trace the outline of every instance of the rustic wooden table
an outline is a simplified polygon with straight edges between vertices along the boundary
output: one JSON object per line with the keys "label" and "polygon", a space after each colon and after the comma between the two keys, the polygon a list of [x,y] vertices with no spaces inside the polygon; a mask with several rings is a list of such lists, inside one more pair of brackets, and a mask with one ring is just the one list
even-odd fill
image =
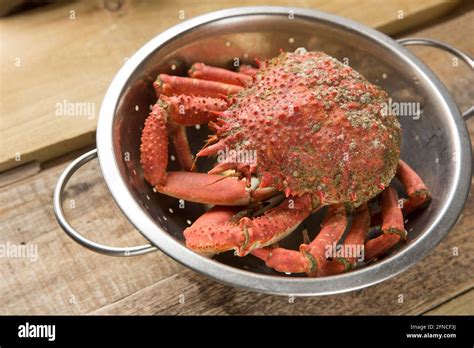
{"label": "rustic wooden table", "polygon": [[[474,274],[472,264],[474,252],[474,194],[471,190],[465,209],[456,225],[445,240],[425,259],[402,274],[379,285],[347,294],[308,298],[287,298],[254,293],[219,284],[182,266],[160,252],[133,258],[116,258],[99,255],[84,249],[67,237],[56,224],[52,209],[52,191],[59,175],[72,158],[85,151],[88,147],[64,155],[65,150],[91,143],[90,125],[83,126],[84,139],[73,134],[67,139],[54,140],[64,148],[45,151],[52,146],[49,134],[59,131],[54,124],[48,124],[50,131],[43,133],[34,128],[44,126],[35,121],[35,107],[44,108],[42,97],[50,96],[47,92],[38,93],[43,83],[54,91],[83,83],[76,91],[79,99],[88,95],[92,77],[78,65],[73,69],[62,68],[65,76],[47,75],[49,66],[39,73],[42,80],[29,76],[35,92],[26,97],[21,90],[25,79],[19,76],[17,82],[9,69],[2,66],[2,149],[6,149],[6,138],[12,141],[12,127],[17,127],[18,146],[25,145],[25,150],[34,161],[0,175],[0,244],[36,246],[38,253],[37,260],[8,257],[0,257],[0,314],[290,314],[474,314]],[[91,162],[76,174],[68,186],[65,204],[67,214],[73,224],[95,240],[122,246],[145,242],[125,219],[113,202],[102,179],[97,162]],[[389,19],[366,23],[400,36],[422,36],[442,40],[474,55],[474,42],[472,38],[474,18],[473,6],[462,5],[449,14],[402,33],[396,23]],[[453,66],[452,57],[433,49],[420,47],[413,49],[444,81],[462,109],[472,105],[474,76],[465,65]],[[58,5],[51,10],[50,21],[42,20],[36,12],[25,14],[38,28],[44,26],[65,43],[78,47],[82,46],[80,34],[67,38],[68,33],[54,32],[52,23],[69,10]],[[119,48],[113,47],[113,70],[105,66],[107,62],[95,63],[95,68],[105,68],[107,77],[98,77],[97,100],[101,97],[117,66]],[[345,11],[318,1],[304,1],[293,5],[321,8],[327,11],[351,15],[347,9],[351,1],[342,4]],[[31,22],[20,24],[9,18],[0,27],[18,31],[21,46],[28,26],[31,33]],[[10,119],[17,116],[13,103],[22,103],[20,111],[29,113],[28,127],[5,120],[5,113]],[[48,56],[51,45],[54,49],[54,59],[67,54],[67,46],[62,53],[60,46],[44,44],[32,49],[26,57],[33,57],[34,52],[44,47],[43,56]],[[133,46],[121,39],[122,55],[129,54],[155,33],[143,30],[140,41]],[[188,12],[195,15],[220,6],[212,4],[205,8],[193,1]],[[81,53],[95,60],[104,59],[97,48],[99,44],[88,42],[95,50]],[[109,15],[130,18],[135,10],[126,7],[121,16],[119,11]],[[42,67],[20,58],[21,63],[31,72]],[[394,11],[403,6],[403,1],[392,1],[388,6]],[[87,8],[86,13],[97,21],[96,9]],[[3,151],[2,158],[7,169],[10,155]],[[9,52],[8,64],[15,62],[15,52]],[[472,140],[474,134],[474,121],[468,125]],[[5,82],[19,87],[17,94]],[[45,146],[32,144],[42,138]],[[121,36],[128,34],[115,26]],[[60,84],[63,76],[68,85]],[[440,13],[440,6],[436,6],[434,11]],[[428,20],[433,14],[421,16]],[[2,45],[8,40],[2,35]],[[86,74],[74,77],[69,74]]]}

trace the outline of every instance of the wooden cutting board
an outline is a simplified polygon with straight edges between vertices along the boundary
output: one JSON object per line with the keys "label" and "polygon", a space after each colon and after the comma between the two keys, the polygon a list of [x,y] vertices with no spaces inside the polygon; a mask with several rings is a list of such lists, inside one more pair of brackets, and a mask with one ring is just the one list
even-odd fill
{"label": "wooden cutting board", "polygon": [[[0,19],[0,172],[34,161],[42,162],[78,148],[94,143],[97,118],[102,98],[113,77],[125,60],[147,41],[164,30],[184,20],[207,12],[231,7],[269,4],[311,8],[344,16],[376,28],[389,34],[394,34],[442,15],[457,5],[459,1],[434,0],[430,1],[396,0],[382,2],[373,0],[365,1],[358,0],[330,1],[325,0],[259,1],[231,0],[221,1],[189,0],[129,1],[116,1],[61,2],[12,16]],[[71,105],[84,108],[78,113],[83,116],[73,116],[78,110],[70,109]]]}

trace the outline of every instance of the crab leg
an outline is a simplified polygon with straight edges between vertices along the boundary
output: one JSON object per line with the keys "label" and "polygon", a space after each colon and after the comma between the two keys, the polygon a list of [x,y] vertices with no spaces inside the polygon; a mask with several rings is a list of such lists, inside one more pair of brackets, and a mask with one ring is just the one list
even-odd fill
{"label": "crab leg", "polygon": [[310,195],[306,195],[301,197],[289,198],[285,200],[276,207],[268,211],[262,216],[254,218],[244,217],[238,220],[232,219],[224,223],[208,225],[209,219],[213,218],[206,213],[191,226],[184,231],[184,235],[186,239],[186,244],[189,248],[202,253],[212,254],[219,253],[234,249],[237,256],[245,256],[253,250],[259,248],[275,243],[289,234],[311,213],[312,207]]}
{"label": "crab leg", "polygon": [[402,211],[400,207],[399,207],[397,194],[394,188],[388,187],[382,194],[382,220],[383,218],[382,230],[383,234],[366,242],[365,247],[365,256],[366,260],[376,258],[384,254],[400,241],[406,239],[407,232],[405,231]]}
{"label": "crab leg", "polygon": [[329,210],[323,222],[321,230],[316,238],[309,244],[301,244],[299,252],[282,248],[266,248],[252,251],[253,255],[265,261],[266,266],[274,269],[280,272],[291,273],[306,273],[311,276],[317,276],[320,269],[324,269],[327,262],[326,255],[326,250],[339,241],[346,227],[347,223],[346,208],[342,205],[329,206]]}
{"label": "crab leg", "polygon": [[192,78],[215,81],[234,85],[244,87],[252,82],[252,78],[248,75],[239,72],[235,72],[225,69],[206,65],[202,63],[194,63],[188,73],[188,75]]}
{"label": "crab leg", "polygon": [[409,198],[405,201],[403,205],[403,209],[405,214],[410,214],[415,210],[421,207],[431,199],[431,195],[428,189],[422,180],[414,170],[407,164],[404,161],[400,160],[398,164],[397,171],[397,177],[403,184]]}
{"label": "crab leg", "polygon": [[173,142],[174,147],[177,154],[177,158],[183,171],[188,171],[192,170],[193,166],[193,157],[191,153],[190,147],[189,145],[185,127],[181,125],[172,125],[170,128],[170,135]]}
{"label": "crab leg", "polygon": [[[404,161],[400,160],[398,164],[396,176],[402,183],[408,196],[408,199],[403,199],[402,202],[403,206],[402,209],[404,216],[410,215],[411,213],[420,208],[431,199],[431,194],[422,180],[414,170]],[[382,224],[382,217],[380,212],[373,215],[371,219],[371,226],[376,226]]]}
{"label": "crab leg", "polygon": [[214,98],[192,97],[170,97],[162,96],[152,108],[149,116],[146,120],[141,139],[141,163],[144,170],[145,179],[153,186],[164,183],[168,161],[168,127],[173,139],[178,158],[183,169],[188,171],[192,166],[193,162],[187,139],[185,130],[182,124],[188,125],[202,123],[214,120],[217,116],[211,112],[223,110],[226,107],[225,102]]}
{"label": "crab leg", "polygon": [[239,69],[239,71],[240,73],[252,76],[257,74],[258,70],[258,69],[250,65],[241,65]]}
{"label": "crab leg", "polygon": [[[177,154],[177,156],[183,170],[189,171],[193,166],[193,161],[186,134],[185,125],[193,125],[205,123],[216,119],[217,115],[211,112],[223,111],[227,109],[227,102],[220,98],[213,98],[208,96],[209,89],[219,96],[219,93],[226,95],[228,90],[233,88],[232,86],[211,81],[200,83],[195,79],[183,78],[161,74],[158,77],[154,85],[163,107],[167,110],[170,117],[171,130],[170,131]],[[181,95],[187,91],[201,96],[197,96]],[[198,90],[201,94],[196,93]]]}
{"label": "crab leg", "polygon": [[211,121],[215,121],[218,117],[218,113],[227,110],[227,103],[223,100],[218,98],[189,96],[185,95],[173,96],[163,96],[160,98],[169,105],[168,112],[172,122],[185,126],[191,126],[199,124],[206,124]]}
{"label": "crab leg", "polygon": [[188,171],[193,167],[193,157],[190,150],[185,127],[193,125],[207,123],[214,120],[218,117],[214,112],[223,111],[227,109],[227,104],[224,100],[216,98],[187,96],[171,96],[169,97],[162,95],[161,100],[167,103],[167,110],[169,117],[169,125],[170,133],[177,155],[179,161],[183,170]]}
{"label": "crab leg", "polygon": [[179,95],[184,94],[196,96],[220,98],[219,97],[235,94],[243,90],[243,87],[224,83],[193,78],[176,76],[172,76],[164,74],[160,74],[157,78],[153,85],[158,95],[164,94],[169,96],[174,95]]}
{"label": "crab leg", "polygon": [[[326,251],[341,239],[342,236],[347,225],[347,220],[346,209],[344,205],[334,205],[329,207],[329,210],[327,215],[323,222],[321,230],[315,239],[308,245],[304,244],[300,246],[300,251],[315,261],[317,269],[317,273],[321,272],[324,268],[327,262]],[[316,270],[310,270],[307,275],[316,276]]]}
{"label": "crab leg", "polygon": [[344,241],[343,245],[344,251],[350,250],[351,255],[343,255],[345,256],[335,258],[335,260],[327,262],[317,275],[329,275],[341,273],[350,270],[357,264],[358,258],[363,256],[365,254],[357,255],[359,249],[363,252],[365,242],[370,225],[370,213],[367,204],[363,204],[358,209],[353,219],[351,227]]}

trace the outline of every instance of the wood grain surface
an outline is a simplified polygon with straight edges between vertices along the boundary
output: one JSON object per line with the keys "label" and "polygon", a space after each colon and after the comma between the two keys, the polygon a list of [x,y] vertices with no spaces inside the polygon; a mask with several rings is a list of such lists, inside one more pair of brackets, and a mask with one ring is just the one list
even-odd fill
{"label": "wood grain surface", "polygon": [[[122,6],[117,7],[114,1],[66,1],[0,19],[1,64],[0,105],[0,172],[33,161],[42,162],[81,147],[94,143],[96,123],[101,101],[113,77],[128,57],[146,42],[159,33],[183,20],[208,12],[229,7],[269,4],[267,0],[220,0],[214,1],[192,0],[124,1]],[[298,7],[308,7],[345,16],[392,34],[439,16],[454,7],[460,1],[434,0],[415,1],[409,0],[399,0],[385,1],[381,7],[379,1],[339,0],[335,1],[317,0],[273,0],[271,4]],[[60,108],[67,103],[81,103],[86,110],[74,110],[66,117]]]}
{"label": "wood grain surface", "polygon": [[473,315],[474,301],[474,290],[470,290],[464,293],[463,293],[424,314],[428,315]]}
{"label": "wood grain surface", "polygon": [[[120,314],[415,314],[422,313],[472,288],[474,284],[474,274],[472,266],[474,221],[474,193],[470,194],[465,210],[455,228],[430,256],[395,278],[375,286],[347,294],[308,298],[295,298],[293,304],[290,298],[253,293],[223,285],[185,268],[160,252],[133,258],[115,258],[96,254],[76,244],[55,225],[51,203],[53,187],[65,164],[60,164],[6,188],[0,199],[2,210],[2,240],[18,245],[22,243],[38,247],[38,261],[10,258],[0,259],[0,293],[0,314],[7,314],[65,314],[69,313]],[[70,183],[64,203],[67,214],[73,224],[94,240],[115,245],[131,245],[145,242],[125,219],[111,199],[101,175],[98,162],[92,162],[79,171]],[[458,248],[458,256],[453,255],[453,248]],[[474,313],[474,307],[463,309]]]}
{"label": "wood grain surface", "polygon": [[[441,244],[426,258],[395,278],[369,288],[346,294],[308,298],[294,298],[273,296],[245,291],[220,284],[182,266],[160,252],[132,258],[115,258],[96,254],[76,244],[61,231],[55,222],[51,205],[53,189],[59,175],[70,160],[87,148],[45,164],[40,172],[26,177],[20,176],[15,183],[10,175],[0,192],[0,243],[23,244],[38,252],[36,261],[24,258],[0,257],[0,314],[223,314],[424,314],[474,314],[474,270],[472,266],[474,251],[474,193],[472,188],[463,212],[454,228]],[[66,213],[74,226],[96,241],[122,246],[140,244],[145,241],[125,219],[113,202],[103,181],[97,161],[93,161],[80,170],[71,180],[64,203]],[[430,48],[412,48],[443,80],[462,109],[473,104],[473,72],[463,65],[453,66],[451,56]],[[473,30],[474,12],[471,5],[466,11],[456,13],[438,23],[413,32],[406,32],[404,36],[422,36],[443,40],[474,55],[474,42],[468,36]],[[474,136],[474,122],[468,122],[471,140]]]}

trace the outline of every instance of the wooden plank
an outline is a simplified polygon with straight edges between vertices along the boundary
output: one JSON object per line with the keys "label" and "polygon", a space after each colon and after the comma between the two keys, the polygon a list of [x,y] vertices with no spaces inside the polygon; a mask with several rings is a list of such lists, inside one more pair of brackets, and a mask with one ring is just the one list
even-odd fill
{"label": "wooden plank", "polygon": [[454,298],[425,313],[423,315],[473,315],[474,311],[474,290],[472,289]]}
{"label": "wooden plank", "polygon": [[[160,252],[133,258],[116,258],[97,254],[81,247],[64,234],[55,221],[52,206],[52,192],[57,179],[66,164],[61,164],[2,189],[0,197],[0,250],[2,250],[0,260],[0,314],[75,314],[88,312],[120,299],[180,271],[184,268]],[[126,246],[142,244],[146,241],[126,220],[113,202],[101,177],[98,162],[94,161],[82,168],[72,179],[69,186],[64,206],[71,223],[85,233],[91,239],[108,244]],[[21,258],[14,257],[13,250],[21,246],[30,253]],[[6,248],[10,252],[6,256]]]}
{"label": "wooden plank", "polygon": [[0,188],[13,184],[13,183],[23,179],[34,175],[40,172],[41,168],[39,162],[33,161],[35,162],[30,162],[26,164],[19,167],[16,167],[10,170],[5,172],[0,175]]}
{"label": "wooden plank", "polygon": [[[227,1],[170,0],[166,1],[127,1],[119,10],[111,11],[103,8],[103,1],[72,2],[61,2],[17,15],[4,18],[0,22],[1,61],[0,108],[0,171],[34,161],[42,162],[78,148],[94,143],[94,134],[101,99],[114,75],[126,59],[148,40],[165,29],[180,22],[180,11],[184,11],[185,18],[228,7],[250,5],[267,5],[267,0],[233,0]],[[314,8],[348,17],[390,33],[395,33],[434,18],[451,9],[459,1],[433,0],[418,1],[404,0],[385,1],[382,7],[377,1],[341,0],[337,1],[315,0],[278,0],[271,4]],[[83,103],[84,109],[73,111],[74,116],[60,116],[63,103]],[[17,155],[21,155],[21,161],[14,161]]]}

